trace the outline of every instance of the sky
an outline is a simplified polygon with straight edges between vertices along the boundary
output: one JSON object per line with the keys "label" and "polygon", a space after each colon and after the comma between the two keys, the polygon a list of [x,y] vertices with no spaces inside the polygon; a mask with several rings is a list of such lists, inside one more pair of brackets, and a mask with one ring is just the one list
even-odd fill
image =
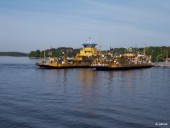
{"label": "sky", "polygon": [[28,52],[39,49],[41,50],[50,49],[48,48],[66,47],[81,48],[83,43],[90,39],[91,42],[96,43],[104,49],[124,47],[134,47],[157,46],[170,46],[170,0],[0,0],[0,51],[13,51]]}

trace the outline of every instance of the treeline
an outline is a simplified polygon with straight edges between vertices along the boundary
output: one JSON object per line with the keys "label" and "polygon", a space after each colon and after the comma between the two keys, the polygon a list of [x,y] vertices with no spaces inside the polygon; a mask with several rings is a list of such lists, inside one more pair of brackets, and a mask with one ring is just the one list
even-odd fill
{"label": "treeline", "polygon": [[165,61],[165,59],[170,57],[170,46],[166,47],[167,46],[164,46],[160,47],[150,47],[146,48],[146,54],[148,54],[152,56],[152,62],[160,62]]}
{"label": "treeline", "polygon": [[113,48],[115,49],[111,48],[111,49],[107,51],[111,51],[113,55],[119,55],[130,51],[134,53],[137,53],[144,54],[144,51],[146,55],[151,55],[151,61],[154,62],[161,62],[165,61],[165,59],[170,57],[170,46],[160,46],[162,47],[154,46],[149,46],[151,47],[139,48],[128,48],[130,49],[124,48]]}
{"label": "treeline", "polygon": [[14,56],[21,57],[28,56],[28,53],[16,52],[0,52],[0,56]]}
{"label": "treeline", "polygon": [[[168,57],[170,57],[170,46],[163,46],[159,47],[153,46],[149,46],[151,47],[139,48],[110,48],[109,50],[101,51],[103,54],[107,55],[109,53],[113,55],[114,57],[114,55],[118,55],[131,51],[129,52],[144,54],[144,51],[146,55],[151,55],[151,61],[153,62],[157,62],[166,61],[164,60]],[[46,57],[59,57],[63,56],[63,52],[67,51],[68,55],[68,57],[74,57],[78,52],[79,54],[80,49],[74,49],[70,47],[62,47],[58,48],[54,48],[48,49],[44,51],[36,50],[37,51],[32,51],[29,53],[29,57],[32,58],[40,58],[44,56],[44,52]]]}
{"label": "treeline", "polygon": [[80,49],[74,49],[70,47],[61,47],[57,48],[54,48],[48,49],[44,51],[36,50],[37,51],[32,51],[29,53],[29,57],[32,58],[40,58],[44,57],[45,54],[45,57],[59,57],[63,56],[63,53],[67,51],[68,57],[74,57],[78,52],[79,54]]}

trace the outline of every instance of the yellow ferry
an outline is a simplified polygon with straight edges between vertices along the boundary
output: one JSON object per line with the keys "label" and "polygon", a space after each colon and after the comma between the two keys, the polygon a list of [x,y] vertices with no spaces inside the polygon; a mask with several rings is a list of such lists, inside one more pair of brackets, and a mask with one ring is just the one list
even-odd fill
{"label": "yellow ferry", "polygon": [[152,56],[148,55],[143,54],[145,55],[130,53],[125,53],[125,54],[113,57],[110,59],[96,59],[91,66],[92,67],[96,69],[97,70],[123,70],[134,69],[149,68],[153,66],[151,63],[151,57]]}
{"label": "yellow ferry", "polygon": [[92,63],[97,56],[98,52],[98,51],[95,46],[98,44],[93,43],[89,43],[91,42],[87,43],[81,44],[85,47],[84,48],[80,50],[80,53],[76,54],[75,58],[73,60],[69,61],[68,60],[67,52],[64,53],[64,59],[62,60],[59,58],[55,58],[51,57],[48,62],[46,62],[45,57],[45,55],[42,61],[38,63],[35,64],[41,68],[55,69],[66,68],[89,68]]}

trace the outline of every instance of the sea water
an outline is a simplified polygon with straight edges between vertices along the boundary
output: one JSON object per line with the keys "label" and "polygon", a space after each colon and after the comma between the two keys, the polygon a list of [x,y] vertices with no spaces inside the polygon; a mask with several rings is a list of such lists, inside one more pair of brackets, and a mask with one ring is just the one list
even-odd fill
{"label": "sea water", "polygon": [[37,68],[35,64],[37,60],[32,60],[26,57],[0,57],[0,128],[149,128],[166,128],[170,127],[170,68],[164,68],[156,67],[145,69],[121,71],[96,71],[93,69],[55,69],[53,70]]}

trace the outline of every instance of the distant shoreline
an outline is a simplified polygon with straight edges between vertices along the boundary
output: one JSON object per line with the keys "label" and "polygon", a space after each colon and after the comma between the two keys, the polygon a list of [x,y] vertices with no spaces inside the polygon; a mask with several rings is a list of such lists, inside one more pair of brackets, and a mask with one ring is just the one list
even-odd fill
{"label": "distant shoreline", "polygon": [[28,53],[18,52],[0,52],[0,56],[6,56],[19,57],[28,57],[29,54]]}

